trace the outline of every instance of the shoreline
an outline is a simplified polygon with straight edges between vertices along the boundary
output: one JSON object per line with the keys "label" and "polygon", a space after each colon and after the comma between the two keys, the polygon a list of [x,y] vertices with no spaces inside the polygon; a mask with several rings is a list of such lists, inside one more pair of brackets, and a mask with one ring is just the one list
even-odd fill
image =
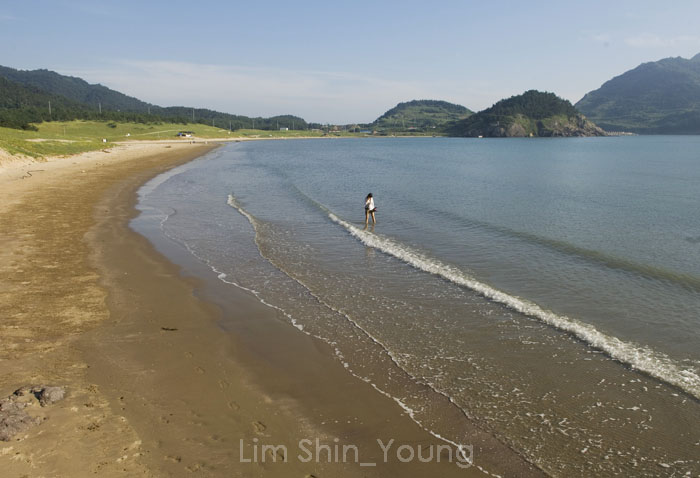
{"label": "shoreline", "polygon": [[[0,261],[13,289],[2,297],[2,307],[16,321],[0,328],[3,343],[14,340],[3,357],[2,391],[5,395],[30,382],[44,382],[68,387],[68,398],[44,412],[51,419],[31,429],[17,441],[0,443],[0,462],[8,471],[71,475],[124,472],[147,476],[201,472],[211,475],[238,473],[289,476],[377,476],[389,474],[407,476],[487,476],[476,467],[463,468],[451,463],[403,463],[394,456],[385,464],[377,440],[394,438],[397,445],[434,447],[444,443],[420,428],[395,402],[347,373],[326,345],[295,330],[251,296],[231,288],[207,289],[201,278],[183,276],[183,268],[166,260],[149,241],[129,228],[129,220],[135,215],[136,191],[148,179],[214,149],[188,143],[159,155],[164,145],[152,145],[150,154],[110,164],[96,160],[79,160],[28,181],[15,182],[13,201],[4,201],[0,213],[13,226],[1,237],[8,246]],[[359,463],[313,463],[292,460],[300,440],[316,438],[323,444],[356,444],[361,459],[378,465],[362,468]],[[474,443],[474,463],[492,471],[534,476],[541,474],[514,454]],[[290,456],[287,462],[253,459],[257,444],[283,446]],[[67,331],[61,323],[41,324],[44,313],[73,320],[75,328]],[[50,270],[50,280],[36,280],[36,272]],[[234,325],[232,331],[222,331],[222,317]],[[26,292],[22,274],[27,274],[33,291]],[[98,180],[83,181],[81,175],[97,173]],[[28,312],[21,305],[39,295]],[[85,236],[69,251],[64,244]],[[215,304],[224,296],[229,308]],[[39,342],[38,350],[24,347]],[[66,205],[55,212],[56,201]],[[56,285],[73,280],[65,289]],[[69,221],[79,215],[79,224]],[[27,235],[16,234],[24,227]]]}
{"label": "shoreline", "polygon": [[123,460],[126,450],[131,457],[139,454],[139,438],[127,420],[111,411],[109,398],[86,378],[90,365],[77,345],[79,338],[108,319],[110,312],[105,305],[106,292],[98,283],[100,277],[89,262],[90,248],[84,237],[93,226],[96,203],[107,188],[125,178],[156,174],[172,165],[189,161],[205,152],[201,147],[166,148],[162,146],[126,147],[106,153],[99,151],[63,158],[55,158],[30,167],[43,170],[21,180],[22,167],[3,165],[0,216],[3,226],[0,237],[3,246],[0,255],[0,313],[4,317],[0,329],[0,339],[3,345],[0,351],[0,397],[6,397],[21,386],[43,384],[65,387],[66,398],[50,407],[29,406],[27,413],[44,421],[0,444],[0,462],[4,471],[16,475],[82,476],[95,473],[108,474],[125,471],[131,474],[149,476],[148,470],[136,460]]}

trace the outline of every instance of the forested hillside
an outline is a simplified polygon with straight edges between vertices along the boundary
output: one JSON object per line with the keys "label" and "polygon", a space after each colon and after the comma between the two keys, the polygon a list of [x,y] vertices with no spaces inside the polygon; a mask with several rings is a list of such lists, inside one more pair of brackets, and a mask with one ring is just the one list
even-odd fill
{"label": "forested hillside", "polygon": [[645,134],[700,134],[700,53],[691,59],[677,58],[668,58],[655,62],[645,63],[606,82],[599,89],[589,92],[575,106],[592,120],[607,130],[627,131]]}
{"label": "forested hillside", "polygon": [[537,136],[545,137],[556,136],[601,136],[606,135],[603,131],[580,114],[569,101],[564,100],[552,93],[529,90],[523,94],[499,101],[491,107],[475,114],[464,120],[454,123],[447,128],[448,134],[455,136],[478,137],[514,137]]}
{"label": "forested hillside", "polygon": [[34,122],[39,118],[49,120],[68,120],[84,113],[84,106],[63,97],[42,92],[36,88],[22,85],[0,77],[0,125],[14,128],[27,129],[31,128],[29,123]]}
{"label": "forested hillside", "polygon": [[231,130],[250,128],[269,130],[283,128],[302,130],[310,128],[304,119],[291,115],[282,115],[269,118],[253,118],[225,113],[207,109],[180,106],[172,107],[162,107],[147,103],[101,85],[90,84],[82,79],[63,75],[47,70],[24,71],[0,66],[0,126],[16,128],[31,128],[30,123],[39,123],[44,121],[82,119],[139,122],[143,123],[159,121],[175,123],[196,123],[212,125]]}
{"label": "forested hillside", "polygon": [[465,118],[472,114],[470,110],[463,106],[439,100],[415,100],[407,102],[403,102],[386,112],[370,125],[373,129],[390,132],[415,130],[426,131],[433,129],[440,129],[449,122]]}

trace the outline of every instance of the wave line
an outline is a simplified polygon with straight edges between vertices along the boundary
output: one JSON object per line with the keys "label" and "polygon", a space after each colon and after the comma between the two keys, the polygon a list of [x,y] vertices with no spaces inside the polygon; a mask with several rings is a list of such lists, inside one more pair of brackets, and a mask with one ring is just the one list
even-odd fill
{"label": "wave line", "polygon": [[639,345],[603,333],[590,324],[544,309],[535,303],[519,297],[510,295],[478,280],[457,268],[425,255],[411,247],[389,238],[361,229],[339,217],[323,206],[319,205],[333,222],[341,226],[362,243],[392,256],[419,270],[435,275],[461,286],[468,288],[491,300],[523,314],[537,319],[546,324],[571,334],[594,348],[602,351],[612,358],[644,373],[680,389],[697,399],[700,399],[700,376],[691,369],[683,368],[667,355]]}

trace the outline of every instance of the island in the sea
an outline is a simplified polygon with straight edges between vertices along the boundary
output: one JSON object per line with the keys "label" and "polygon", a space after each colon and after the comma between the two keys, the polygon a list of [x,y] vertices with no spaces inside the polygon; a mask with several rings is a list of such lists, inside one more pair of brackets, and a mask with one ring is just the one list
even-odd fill
{"label": "island in the sea", "polygon": [[584,116],[568,101],[560,98],[552,93],[530,90],[520,95],[499,101],[489,108],[447,126],[445,131],[449,136],[468,137],[561,137],[584,136],[606,136],[605,132]]}

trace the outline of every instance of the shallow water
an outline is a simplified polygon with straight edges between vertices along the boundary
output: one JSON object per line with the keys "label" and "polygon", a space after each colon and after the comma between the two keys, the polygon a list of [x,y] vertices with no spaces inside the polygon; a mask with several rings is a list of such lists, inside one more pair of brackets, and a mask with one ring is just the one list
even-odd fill
{"label": "shallow water", "polygon": [[[133,225],[144,233],[152,223],[210,267],[224,281],[249,290],[264,302],[283,311],[291,324],[330,343],[349,371],[396,399],[421,424],[449,441],[470,443],[448,418],[445,407],[455,408],[552,475],[681,475],[700,473],[700,326],[700,211],[696,206],[700,180],[699,137],[624,137],[618,138],[491,140],[428,138],[269,141],[232,144],[155,179],[141,190],[140,208],[145,212]],[[364,229],[363,197],[370,191],[376,196],[378,226]]]}

